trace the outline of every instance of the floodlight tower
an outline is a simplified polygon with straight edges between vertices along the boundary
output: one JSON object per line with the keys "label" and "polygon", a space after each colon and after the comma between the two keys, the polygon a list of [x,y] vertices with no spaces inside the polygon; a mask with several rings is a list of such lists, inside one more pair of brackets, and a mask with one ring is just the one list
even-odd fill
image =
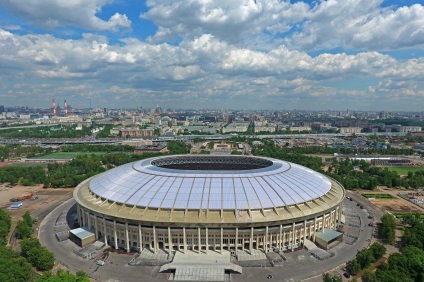
{"label": "floodlight tower", "polygon": [[68,111],[67,102],[68,101],[64,100],[64,105],[65,117],[68,117]]}
{"label": "floodlight tower", "polygon": [[56,117],[57,115],[56,110],[56,106],[55,101],[56,100],[52,99],[53,111],[53,116]]}

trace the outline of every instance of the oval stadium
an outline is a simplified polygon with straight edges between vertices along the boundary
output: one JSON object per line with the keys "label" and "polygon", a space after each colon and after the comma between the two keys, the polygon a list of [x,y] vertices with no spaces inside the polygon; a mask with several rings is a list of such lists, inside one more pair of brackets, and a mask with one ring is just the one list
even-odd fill
{"label": "oval stadium", "polygon": [[144,247],[156,252],[160,249],[167,251],[177,250],[183,252],[189,250],[206,253],[210,250],[220,251],[227,250],[234,252],[260,250],[266,252],[277,249],[283,251],[292,250],[303,245],[306,239],[314,242],[316,233],[325,229],[336,229],[341,218],[341,204],[345,194],[344,188],[337,182],[308,168],[292,163],[276,159],[248,156],[177,155],[151,158],[119,166],[82,182],[74,191],[79,224],[95,232],[96,238],[117,249],[140,251]]}

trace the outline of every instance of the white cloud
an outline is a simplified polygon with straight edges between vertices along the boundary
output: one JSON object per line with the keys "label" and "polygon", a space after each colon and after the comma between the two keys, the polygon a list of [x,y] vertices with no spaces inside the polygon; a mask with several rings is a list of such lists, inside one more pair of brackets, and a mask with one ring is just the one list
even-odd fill
{"label": "white cloud", "polygon": [[292,36],[285,39],[286,44],[294,48],[301,48],[305,50],[329,49],[340,47],[347,49],[378,50],[389,50],[410,47],[422,46],[424,43],[424,6],[417,4],[407,7],[396,8],[392,7],[381,8],[382,0],[329,0],[320,2],[310,13],[306,22],[302,25],[302,29],[297,33]]}
{"label": "white cloud", "polygon": [[[317,105],[319,99],[325,99],[330,97],[343,103],[342,97],[349,99],[360,96],[368,99],[378,97],[420,97],[422,92],[417,81],[422,81],[424,76],[424,59],[397,60],[393,57],[376,52],[364,52],[353,55],[343,53],[335,54],[323,54],[313,57],[302,51],[291,50],[282,45],[267,51],[259,51],[240,47],[206,34],[191,40],[184,40],[178,45],[146,43],[134,38],[127,38],[119,44],[110,44],[106,37],[86,33],[80,40],[66,40],[47,35],[17,35],[0,29],[0,71],[4,88],[2,93],[27,93],[28,101],[35,92],[48,102],[48,97],[57,93],[82,100],[91,97],[105,104],[112,99],[131,105],[141,100],[151,103],[168,102],[173,105],[188,106],[218,106],[223,99],[237,105],[237,99],[245,104],[260,105],[275,105],[289,100],[293,103],[300,103],[298,99],[304,100]],[[360,81],[363,79],[372,80],[368,90],[348,89],[343,87],[343,81],[353,79]],[[13,85],[21,85],[19,89],[14,89]],[[36,85],[48,85],[41,88]]]}
{"label": "white cloud", "polygon": [[26,19],[40,26],[51,28],[62,26],[73,26],[93,30],[116,30],[122,28],[127,28],[131,26],[131,22],[125,14],[116,13],[107,21],[100,19],[97,15],[101,10],[102,6],[111,2],[111,0],[4,0],[0,2],[0,7],[10,11],[19,17]]}

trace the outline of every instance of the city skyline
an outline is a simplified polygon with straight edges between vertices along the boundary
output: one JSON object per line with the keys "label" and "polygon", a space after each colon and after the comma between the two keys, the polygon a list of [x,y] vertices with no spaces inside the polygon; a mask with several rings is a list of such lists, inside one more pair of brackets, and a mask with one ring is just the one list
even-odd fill
{"label": "city skyline", "polygon": [[417,0],[393,1],[374,0],[316,1],[162,1],[150,0],[135,4],[118,1],[91,0],[85,1],[67,1],[59,0],[25,2],[5,0],[0,5],[0,105],[15,106],[48,107],[54,97],[62,105],[65,98],[71,106],[88,109],[91,100],[93,107],[150,108],[160,105],[164,108],[267,109],[331,110],[354,109],[368,111],[421,111],[424,100],[424,6]]}

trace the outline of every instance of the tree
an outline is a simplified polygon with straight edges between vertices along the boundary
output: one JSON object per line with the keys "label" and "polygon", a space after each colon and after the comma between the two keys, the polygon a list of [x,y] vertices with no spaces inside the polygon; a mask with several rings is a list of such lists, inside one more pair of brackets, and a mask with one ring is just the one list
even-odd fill
{"label": "tree", "polygon": [[29,212],[30,211],[26,211],[23,216],[23,219],[26,224],[30,227],[32,227],[34,222],[34,219]]}
{"label": "tree", "polygon": [[54,258],[53,254],[40,244],[39,240],[35,238],[28,238],[21,241],[21,252],[22,256],[26,258],[31,264],[41,271],[50,270],[54,265]]}
{"label": "tree", "polygon": [[32,281],[35,275],[33,270],[31,266],[25,258],[19,257],[19,254],[8,247],[0,246],[0,281],[4,282],[27,281]]}
{"label": "tree", "polygon": [[323,282],[342,282],[342,278],[341,275],[332,275],[328,273],[324,273],[323,276]]}
{"label": "tree", "polygon": [[66,271],[59,269],[56,274],[52,274],[51,272],[46,272],[41,276],[34,281],[39,282],[60,282],[64,281],[69,282],[89,282],[90,280],[88,276],[85,272],[81,271],[79,271],[74,275],[68,271]]}
{"label": "tree", "polygon": [[16,228],[16,234],[17,238],[22,239],[31,237],[33,231],[32,227],[28,226],[24,219],[20,221],[18,221]]}
{"label": "tree", "polygon": [[365,282],[377,282],[379,281],[376,276],[376,275],[372,270],[368,268],[369,269],[365,269],[362,274],[362,281]]}
{"label": "tree", "polygon": [[388,214],[385,214],[381,219],[382,224],[381,233],[381,237],[384,243],[391,244],[392,246],[395,242],[395,232],[396,224],[395,219],[392,215]]}
{"label": "tree", "polygon": [[361,267],[357,259],[353,259],[352,262],[349,267],[349,272],[354,275],[356,275],[361,269]]}

